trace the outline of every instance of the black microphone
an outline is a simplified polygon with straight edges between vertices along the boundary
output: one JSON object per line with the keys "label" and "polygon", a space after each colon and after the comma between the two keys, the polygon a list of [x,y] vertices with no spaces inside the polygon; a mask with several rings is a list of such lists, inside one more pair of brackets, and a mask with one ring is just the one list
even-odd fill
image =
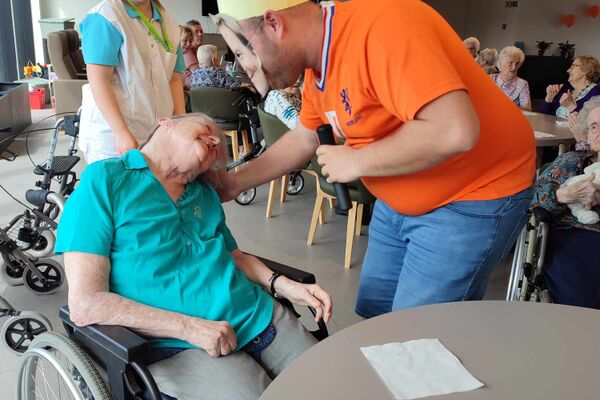
{"label": "black microphone", "polygon": [[[344,211],[349,211],[352,207],[349,191],[346,184],[340,183],[334,183],[334,187],[336,195],[337,201],[337,209]],[[334,145],[336,144],[334,139],[332,126],[329,124],[324,124],[317,128],[317,133],[321,145]]]}

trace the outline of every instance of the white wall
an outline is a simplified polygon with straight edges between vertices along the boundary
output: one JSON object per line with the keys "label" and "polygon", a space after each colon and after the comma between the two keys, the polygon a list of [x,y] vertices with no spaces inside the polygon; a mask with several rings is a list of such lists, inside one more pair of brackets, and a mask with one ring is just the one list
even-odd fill
{"label": "white wall", "polygon": [[[499,49],[516,41],[524,41],[527,54],[537,54],[536,41],[546,40],[555,43],[548,54],[558,51],[557,44],[568,40],[572,43],[576,43],[576,55],[590,54],[600,58],[600,17],[594,18],[585,15],[586,6],[595,1],[581,0],[519,0],[519,8],[505,8],[505,0],[425,0],[442,14],[462,37],[476,36],[482,41],[482,47],[493,47]],[[569,29],[561,24],[560,17],[564,14],[576,14],[576,23]],[[502,30],[502,24],[507,24],[507,30]]]}
{"label": "white wall", "polygon": [[[40,4],[40,10],[41,18],[62,18],[71,17],[76,19],[76,28],[89,10],[100,1],[98,0],[38,0]],[[175,18],[180,25],[191,19],[196,19],[201,20],[202,13],[201,0],[161,0],[164,6]]]}

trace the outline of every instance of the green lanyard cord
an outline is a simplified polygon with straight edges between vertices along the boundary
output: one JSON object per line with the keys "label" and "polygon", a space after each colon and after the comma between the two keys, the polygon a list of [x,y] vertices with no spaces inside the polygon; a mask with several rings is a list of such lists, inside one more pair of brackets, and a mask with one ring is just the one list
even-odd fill
{"label": "green lanyard cord", "polygon": [[[132,0],[127,0],[132,9],[137,13],[141,20],[143,24],[147,27],[149,31],[156,40],[158,42],[164,47],[167,52],[171,52],[173,46],[169,39],[167,32],[164,27],[161,15],[161,19],[160,24],[161,28],[162,36],[160,36],[154,27],[149,19],[145,16],[141,10]],[[160,10],[159,13],[160,16]]]}

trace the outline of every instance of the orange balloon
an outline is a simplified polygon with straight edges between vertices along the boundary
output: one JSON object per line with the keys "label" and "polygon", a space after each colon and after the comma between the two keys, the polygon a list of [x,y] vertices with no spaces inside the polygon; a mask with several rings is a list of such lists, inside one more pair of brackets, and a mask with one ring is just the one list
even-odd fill
{"label": "orange balloon", "polygon": [[573,14],[569,14],[562,17],[562,21],[565,26],[570,27],[574,25],[576,20],[576,16]]}
{"label": "orange balloon", "polygon": [[587,15],[592,17],[595,18],[599,15],[600,15],[600,7],[597,5],[591,5],[587,7],[586,13]]}

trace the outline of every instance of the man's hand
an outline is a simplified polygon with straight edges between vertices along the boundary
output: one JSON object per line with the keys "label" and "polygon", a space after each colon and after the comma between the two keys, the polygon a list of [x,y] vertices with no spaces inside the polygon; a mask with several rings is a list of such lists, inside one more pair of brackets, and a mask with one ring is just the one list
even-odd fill
{"label": "man's hand", "polygon": [[358,180],[361,176],[358,163],[357,150],[354,149],[347,145],[322,145],[317,148],[316,153],[319,165],[322,167],[322,173],[329,183],[346,183]]}
{"label": "man's hand", "polygon": [[323,290],[321,286],[317,284],[301,284],[282,276],[275,283],[276,292],[297,305],[313,307],[316,311],[315,321],[319,321],[322,319],[327,323],[331,320],[333,306],[331,296]]}
{"label": "man's hand", "polygon": [[117,151],[122,155],[128,151],[133,149],[137,149],[139,146],[137,139],[129,132],[125,132],[116,135],[116,143]]}
{"label": "man's hand", "polygon": [[229,323],[225,321],[215,321],[203,320],[198,318],[190,317],[186,327],[187,333],[186,341],[193,345],[197,346],[206,351],[209,356],[214,357],[224,356],[232,352],[237,346],[237,340],[235,332]]}
{"label": "man's hand", "polygon": [[572,91],[568,91],[562,95],[559,102],[560,102],[561,106],[565,107],[571,111],[574,111],[577,107],[576,101],[573,97],[573,95]]}
{"label": "man's hand", "polygon": [[553,102],[555,97],[559,93],[563,86],[563,84],[558,85],[554,84],[556,85],[549,85],[546,90],[546,96],[545,101],[549,103]]}
{"label": "man's hand", "polygon": [[228,172],[224,170],[208,175],[210,183],[213,185],[218,194],[220,198],[222,203],[230,201],[237,197],[240,193],[238,186],[238,181],[237,176],[235,172]]}

